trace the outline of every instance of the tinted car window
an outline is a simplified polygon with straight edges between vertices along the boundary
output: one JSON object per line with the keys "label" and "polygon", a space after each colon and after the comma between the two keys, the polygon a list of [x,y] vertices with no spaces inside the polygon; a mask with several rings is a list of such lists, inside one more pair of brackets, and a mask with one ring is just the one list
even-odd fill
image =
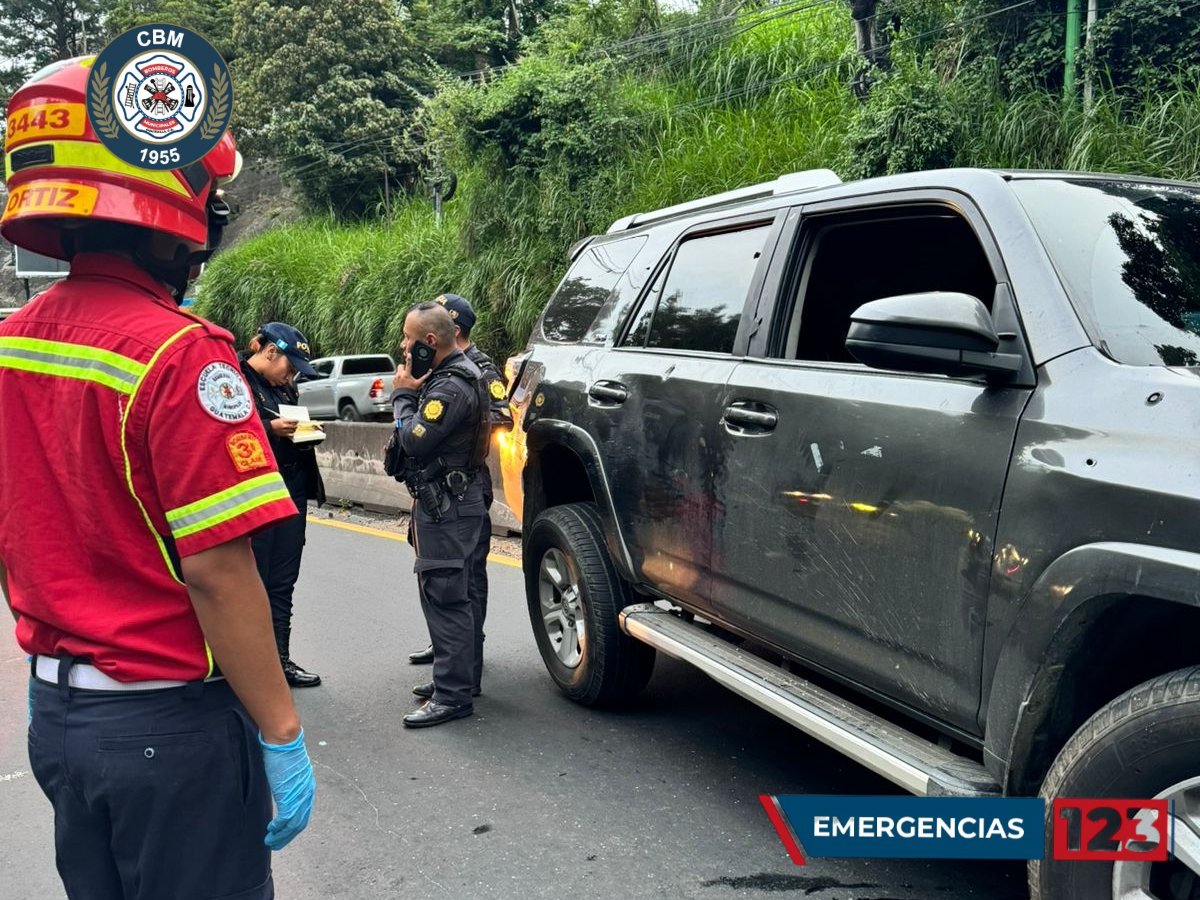
{"label": "tinted car window", "polygon": [[333,360],[319,360],[312,363],[313,367],[319,375],[325,377],[329,376],[332,372],[334,364]]}
{"label": "tinted car window", "polygon": [[936,291],[959,292],[975,297],[990,308],[997,284],[984,251],[967,221],[948,210],[917,209],[869,210],[844,216],[821,217],[814,221],[802,286],[799,321],[793,316],[785,350],[786,358],[826,362],[855,362],[845,345],[852,313],[865,302],[898,295]]}
{"label": "tinted car window", "polygon": [[357,375],[393,373],[396,367],[388,356],[374,356],[349,359],[344,360],[341,373],[345,376]]}
{"label": "tinted car window", "polygon": [[702,236],[686,240],[680,245],[659,295],[650,323],[646,346],[656,348],[731,353],[746,297],[770,229],[769,224],[752,228]]}
{"label": "tinted car window", "polygon": [[[586,248],[577,259],[551,299],[543,316],[541,328],[545,339],[558,342],[576,342],[584,340],[592,323],[645,241],[645,236],[637,236],[628,239],[608,242]],[[601,337],[593,341],[603,342]]]}
{"label": "tinted car window", "polygon": [[1013,182],[1013,190],[1031,219],[1073,303],[1098,334],[1100,349],[1120,363],[1139,365],[1200,366],[1200,193],[1182,188],[1117,181],[1039,179]]}

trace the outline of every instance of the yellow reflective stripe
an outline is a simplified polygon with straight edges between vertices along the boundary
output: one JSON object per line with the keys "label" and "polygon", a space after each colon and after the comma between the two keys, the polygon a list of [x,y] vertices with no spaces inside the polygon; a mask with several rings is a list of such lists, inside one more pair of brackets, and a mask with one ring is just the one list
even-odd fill
{"label": "yellow reflective stripe", "polygon": [[[69,141],[47,141],[23,144],[17,149],[23,151],[31,147],[48,146],[53,148],[53,162],[37,165],[39,172],[61,168],[72,168],[119,174],[145,182],[154,184],[189,198],[193,196],[189,188],[173,170],[156,170],[139,168],[121,160],[99,142],[73,140]],[[5,170],[6,180],[12,178],[11,153],[5,155]]]}
{"label": "yellow reflective stripe", "polygon": [[281,499],[289,499],[290,495],[282,478],[277,472],[271,472],[245,481],[189,504],[167,512],[167,519],[176,540],[214,527],[237,517],[250,509]]}
{"label": "yellow reflective stripe", "polygon": [[0,338],[0,367],[46,375],[94,382],[125,394],[132,394],[147,369],[142,363],[109,351],[84,345],[13,336]]}
{"label": "yellow reflective stripe", "polygon": [[146,376],[151,370],[164,351],[190,330],[201,327],[199,323],[191,323],[174,334],[152,355],[132,391],[122,416],[121,427],[121,448],[124,461],[127,487],[142,514],[144,520],[156,542],[169,574],[178,584],[184,584],[176,572],[164,540],[155,527],[145,507],[137,493],[132,478],[132,463],[127,450],[127,429],[128,421],[138,393],[144,383]]}

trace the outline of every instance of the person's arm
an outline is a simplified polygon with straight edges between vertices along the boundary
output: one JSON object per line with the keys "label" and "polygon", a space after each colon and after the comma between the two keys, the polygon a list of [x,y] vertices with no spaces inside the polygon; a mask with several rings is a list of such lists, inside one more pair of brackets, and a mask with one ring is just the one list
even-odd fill
{"label": "person's arm", "polygon": [[272,744],[288,744],[300,734],[300,720],[282,672],[274,639],[266,593],[256,568],[248,538],[239,538],[182,558],[181,565],[194,608],[207,642],[222,673],[259,728],[265,741]]}

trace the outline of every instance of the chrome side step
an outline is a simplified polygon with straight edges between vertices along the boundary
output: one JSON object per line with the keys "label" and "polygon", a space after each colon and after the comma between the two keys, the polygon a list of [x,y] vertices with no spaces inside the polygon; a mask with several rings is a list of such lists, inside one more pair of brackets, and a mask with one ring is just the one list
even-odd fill
{"label": "chrome side step", "polygon": [[999,796],[1000,786],[981,764],[957,755],[843,699],[830,692],[765,661],[650,603],[627,607],[620,615],[621,628],[630,636],[684,662],[692,664],[719,683],[914,794],[933,796]]}

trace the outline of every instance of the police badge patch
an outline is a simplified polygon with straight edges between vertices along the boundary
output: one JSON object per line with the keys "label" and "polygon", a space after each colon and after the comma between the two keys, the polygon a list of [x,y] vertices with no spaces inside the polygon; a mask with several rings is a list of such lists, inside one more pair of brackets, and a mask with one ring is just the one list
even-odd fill
{"label": "police badge patch", "polygon": [[197,392],[200,405],[211,416],[221,422],[232,423],[244,421],[250,417],[253,407],[249,390],[240,373],[227,363],[221,362],[213,362],[204,367],[199,376],[197,384]]}
{"label": "police badge patch", "polygon": [[489,385],[489,391],[492,398],[496,400],[501,400],[505,398],[506,392],[502,383],[497,379],[493,379]]}
{"label": "police badge patch", "polygon": [[96,58],[88,80],[87,115],[99,140],[118,158],[140,168],[160,170],[185,167],[199,160],[215,146],[228,126],[232,110],[232,88],[226,63],[207,40],[189,29],[162,23],[133,28],[114,39]]}
{"label": "police badge patch", "polygon": [[442,401],[435,399],[431,399],[423,407],[421,414],[426,421],[435,422],[439,421],[444,413],[445,407]]}

